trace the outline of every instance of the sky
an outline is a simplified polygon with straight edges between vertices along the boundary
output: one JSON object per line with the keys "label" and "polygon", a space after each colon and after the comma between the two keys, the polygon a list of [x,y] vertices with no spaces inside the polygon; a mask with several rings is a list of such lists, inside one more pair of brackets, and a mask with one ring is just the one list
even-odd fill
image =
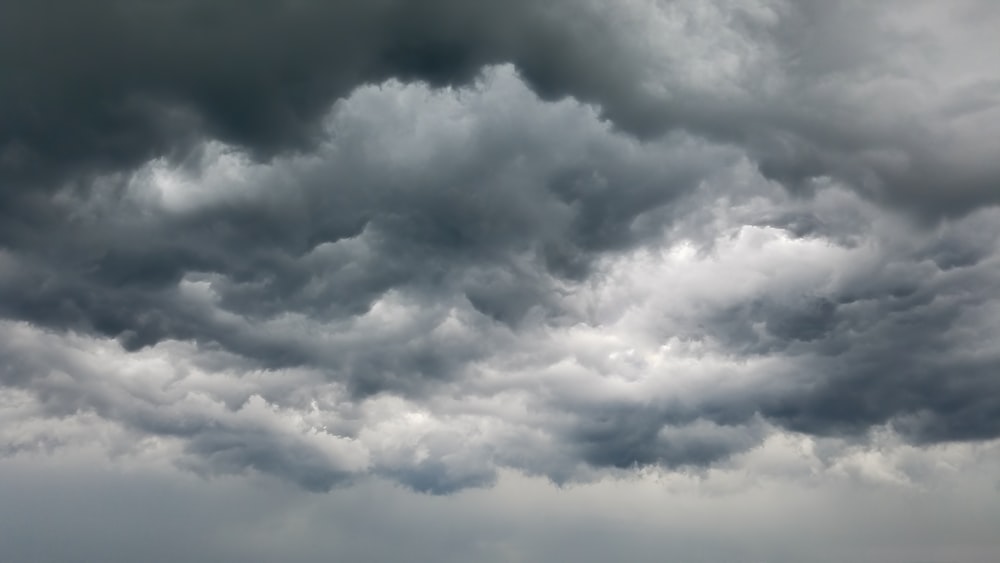
{"label": "sky", "polygon": [[508,0],[501,2],[458,0],[0,0],[0,560],[7,562],[517,562],[570,561],[979,563],[1000,559],[1000,69],[1000,4],[991,0]]}

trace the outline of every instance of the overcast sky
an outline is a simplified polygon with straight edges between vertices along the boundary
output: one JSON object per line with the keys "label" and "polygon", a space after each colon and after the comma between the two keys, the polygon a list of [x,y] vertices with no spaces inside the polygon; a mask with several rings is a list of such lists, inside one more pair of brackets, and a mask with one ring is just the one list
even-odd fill
{"label": "overcast sky", "polygon": [[979,563],[1000,559],[1000,67],[1000,3],[990,0],[337,0],[0,0],[0,562],[504,562],[578,561]]}

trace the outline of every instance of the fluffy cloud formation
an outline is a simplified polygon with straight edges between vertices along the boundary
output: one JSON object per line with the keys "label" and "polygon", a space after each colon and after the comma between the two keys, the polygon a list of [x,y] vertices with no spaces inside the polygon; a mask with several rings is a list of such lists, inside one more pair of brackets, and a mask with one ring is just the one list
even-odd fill
{"label": "fluffy cloud formation", "polygon": [[5,184],[33,186],[84,180],[95,173],[134,167],[158,155],[182,161],[204,136],[241,146],[257,157],[314,146],[324,135],[318,119],[332,102],[364,84],[392,78],[425,80],[437,85],[468,83],[485,64],[512,62],[533,88],[547,98],[570,96],[594,104],[621,129],[646,136],[679,129],[746,147],[768,175],[791,185],[807,186],[814,178],[836,174],[868,195],[935,215],[964,212],[982,203],[994,203],[998,127],[996,74],[988,53],[998,44],[994,32],[1000,13],[992,1],[961,0],[946,7],[931,1],[883,2],[636,0],[609,5],[595,2],[459,2],[451,0],[388,1],[363,3],[269,0],[248,8],[238,2],[92,2],[85,6],[62,0],[45,4],[6,4],[0,17],[0,53],[11,76],[0,87],[0,171]]}
{"label": "fluffy cloud formation", "polygon": [[15,71],[0,86],[0,345],[3,404],[5,455],[65,446],[96,432],[108,453],[150,451],[201,475],[265,473],[318,492],[374,474],[424,492],[445,493],[492,484],[507,469],[567,484],[653,469],[696,471],[744,461],[777,440],[824,444],[822,463],[909,484],[922,472],[864,465],[886,435],[912,449],[1000,438],[999,350],[1000,288],[997,72],[969,55],[976,46],[997,44],[989,31],[1000,15],[991,3],[966,1],[944,14],[936,4],[825,2],[691,2],[489,4],[445,1],[368,3],[264,2],[249,8],[181,1],[4,6],[0,15],[0,51]]}

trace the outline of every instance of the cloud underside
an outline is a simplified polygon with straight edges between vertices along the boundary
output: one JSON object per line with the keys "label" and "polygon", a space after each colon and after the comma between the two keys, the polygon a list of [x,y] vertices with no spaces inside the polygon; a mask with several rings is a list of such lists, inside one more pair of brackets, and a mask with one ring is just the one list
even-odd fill
{"label": "cloud underside", "polygon": [[[930,1],[907,13],[846,3],[629,2],[618,8],[571,2],[511,2],[502,9],[451,1],[346,3],[264,2],[252,9],[184,2],[100,2],[0,7],[0,67],[15,69],[0,86],[0,417],[19,422],[4,434],[3,455],[82,440],[59,420],[111,425],[102,444],[111,452],[167,447],[175,464],[203,474],[259,471],[320,491],[371,473],[435,494],[491,484],[504,467],[564,483],[647,468],[698,470],[732,462],[784,436],[845,451],[888,433],[914,448],[1000,438],[1000,309],[998,84],[988,65],[961,56],[999,17],[991,3],[967,1],[945,16]],[[836,41],[849,27],[856,41]]]}

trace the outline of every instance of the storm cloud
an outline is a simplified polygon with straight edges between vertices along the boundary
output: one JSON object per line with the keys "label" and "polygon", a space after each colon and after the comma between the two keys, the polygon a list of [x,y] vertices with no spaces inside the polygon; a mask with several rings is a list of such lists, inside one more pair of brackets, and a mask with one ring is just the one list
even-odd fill
{"label": "storm cloud", "polygon": [[91,446],[111,460],[135,460],[212,480],[273,478],[313,493],[397,483],[414,491],[447,496],[539,477],[564,488],[622,478],[716,478],[718,472],[790,472],[798,482],[823,476],[919,487],[940,477],[934,453],[992,446],[1000,433],[1000,75],[988,54],[999,47],[1000,6],[992,2],[798,1],[461,2],[448,0],[333,2],[303,0],[123,2],[0,2],[0,422],[0,456],[11,463]]}

